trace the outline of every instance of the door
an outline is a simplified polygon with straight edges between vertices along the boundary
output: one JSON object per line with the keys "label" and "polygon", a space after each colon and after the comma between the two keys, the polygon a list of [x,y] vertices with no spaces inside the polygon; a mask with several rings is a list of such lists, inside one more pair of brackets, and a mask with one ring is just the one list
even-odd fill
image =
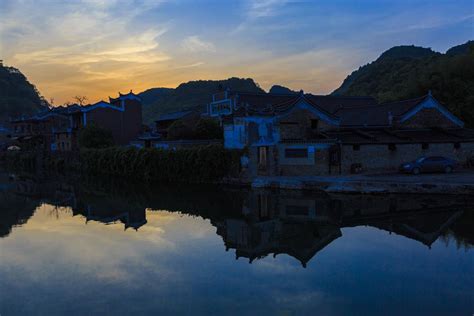
{"label": "door", "polygon": [[260,147],[258,147],[258,169],[259,173],[264,174],[266,174],[268,162],[268,147],[264,146]]}

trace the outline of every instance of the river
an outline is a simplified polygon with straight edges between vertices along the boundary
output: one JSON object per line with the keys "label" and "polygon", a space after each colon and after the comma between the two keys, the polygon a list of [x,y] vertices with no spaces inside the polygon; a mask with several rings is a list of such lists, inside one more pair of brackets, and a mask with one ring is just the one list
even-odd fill
{"label": "river", "polygon": [[312,192],[280,191],[254,191],[229,187],[139,184],[108,179],[62,178],[49,176],[17,175],[0,172],[0,315],[11,315],[283,315],[471,315],[474,311],[474,207],[473,198],[462,196],[396,195],[331,195]]}

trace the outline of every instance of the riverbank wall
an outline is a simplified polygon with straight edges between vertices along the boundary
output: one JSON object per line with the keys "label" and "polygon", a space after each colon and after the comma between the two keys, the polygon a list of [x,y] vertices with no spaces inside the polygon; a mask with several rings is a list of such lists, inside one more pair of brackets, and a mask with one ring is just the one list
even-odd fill
{"label": "riverbank wall", "polygon": [[368,194],[445,194],[474,195],[474,171],[470,170],[464,170],[451,174],[426,174],[415,176],[411,175],[393,174],[359,175],[350,176],[302,177],[259,177],[252,181],[250,185],[254,188],[263,188],[293,190],[300,190],[321,191],[329,193]]}

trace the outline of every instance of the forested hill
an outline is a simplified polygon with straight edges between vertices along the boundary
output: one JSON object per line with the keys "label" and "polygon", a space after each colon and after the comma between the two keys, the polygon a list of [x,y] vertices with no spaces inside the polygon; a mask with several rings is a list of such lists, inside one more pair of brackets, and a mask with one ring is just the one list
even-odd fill
{"label": "forested hill", "polygon": [[462,119],[469,127],[474,127],[474,41],[470,41],[465,44],[453,47],[444,54],[438,53],[426,48],[411,46],[400,46],[389,49],[373,62],[361,67],[346,78],[340,87],[333,92],[334,95],[366,96],[367,95],[375,97],[379,102],[393,101],[416,97],[425,94],[430,90],[437,99]]}
{"label": "forested hill", "polygon": [[33,84],[30,83],[27,79],[18,69],[1,65],[0,68],[0,121],[7,120],[11,117],[17,117],[23,115],[29,115],[45,109],[47,104]]}
{"label": "forested hill", "polygon": [[252,79],[230,78],[225,80],[206,80],[192,81],[180,84],[176,89],[172,89],[156,88],[147,90],[139,94],[142,98],[143,104],[143,113],[144,123],[152,123],[160,114],[169,112],[178,111],[184,109],[207,104],[211,101],[212,94],[228,88],[235,91],[246,92],[265,92]]}

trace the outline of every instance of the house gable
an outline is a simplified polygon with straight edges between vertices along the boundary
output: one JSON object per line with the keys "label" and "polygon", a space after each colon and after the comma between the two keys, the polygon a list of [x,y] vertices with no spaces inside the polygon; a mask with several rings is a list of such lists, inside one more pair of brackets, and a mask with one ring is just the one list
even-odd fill
{"label": "house gable", "polygon": [[294,116],[294,112],[295,113],[303,111],[311,116],[311,118],[319,120],[331,126],[336,127],[340,125],[340,119],[335,117],[332,115],[323,111],[323,110],[318,109],[318,107],[313,104],[309,102],[302,96],[299,101],[287,112],[283,114],[278,115],[277,118],[278,121],[283,121]]}
{"label": "house gable", "polygon": [[428,127],[441,127],[446,128],[463,127],[464,123],[442,105],[429,94],[426,99],[405,113],[400,116],[399,122],[402,127],[413,127],[417,128]]}

